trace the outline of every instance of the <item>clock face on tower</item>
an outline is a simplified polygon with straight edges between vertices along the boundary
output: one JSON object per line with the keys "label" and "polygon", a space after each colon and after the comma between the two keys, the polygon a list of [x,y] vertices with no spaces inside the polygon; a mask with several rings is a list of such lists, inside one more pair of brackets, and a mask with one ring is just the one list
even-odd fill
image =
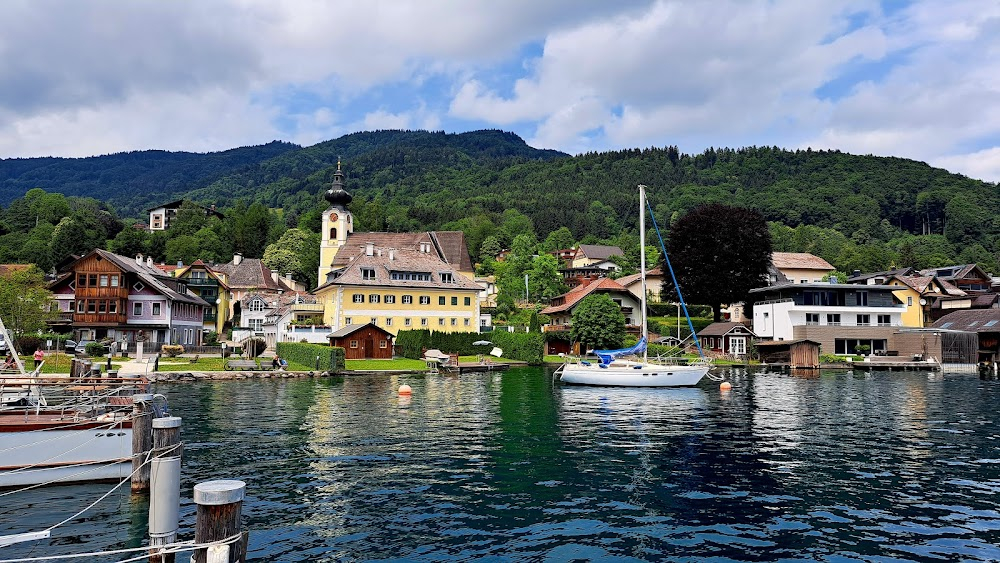
{"label": "clock face on tower", "polygon": [[338,220],[338,214],[336,213],[331,213],[330,218],[331,221],[335,221]]}

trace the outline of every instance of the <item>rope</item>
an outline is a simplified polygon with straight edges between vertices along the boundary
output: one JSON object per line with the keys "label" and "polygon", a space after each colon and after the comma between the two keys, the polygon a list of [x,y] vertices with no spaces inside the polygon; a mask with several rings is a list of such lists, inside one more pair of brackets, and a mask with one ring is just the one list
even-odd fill
{"label": "rope", "polygon": [[243,532],[242,532],[221,540],[197,544],[191,540],[153,547],[149,546],[92,552],[11,559],[0,560],[0,563],[26,563],[38,561],[50,561],[88,557],[97,557],[142,552],[144,553],[139,556],[117,561],[116,563],[128,563],[136,561],[147,560],[152,555],[159,555],[170,554],[209,548],[214,546],[231,545],[242,539]]}
{"label": "rope", "polygon": [[646,203],[651,215],[653,225],[658,237],[663,254],[675,288],[677,292],[680,303],[683,308],[684,312],[693,340],[696,345],[702,360],[706,360],[706,357],[695,332],[686,304],[684,300],[662,238],[659,228],[655,219],[655,214],[648,199]]}

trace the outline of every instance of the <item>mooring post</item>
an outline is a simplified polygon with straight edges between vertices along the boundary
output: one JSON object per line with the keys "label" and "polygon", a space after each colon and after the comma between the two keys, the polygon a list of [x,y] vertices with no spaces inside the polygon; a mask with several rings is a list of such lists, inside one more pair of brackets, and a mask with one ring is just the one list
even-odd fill
{"label": "mooring post", "polygon": [[180,434],[182,418],[178,417],[161,417],[152,420],[153,445],[150,469],[150,504],[149,509],[150,563],[174,563],[176,557],[173,553],[158,555],[152,552],[157,548],[175,542],[179,523],[181,449]]}
{"label": "mooring post", "polygon": [[[201,544],[220,541],[234,537],[241,532],[241,510],[246,488],[244,481],[230,480],[217,480],[197,484],[194,488],[194,501],[197,505],[195,537],[195,544]],[[238,540],[231,543],[196,550],[190,560],[194,563],[242,563],[246,558],[245,534]]]}
{"label": "mooring post", "polygon": [[133,433],[132,442],[132,465],[133,473],[131,479],[131,491],[134,493],[148,490],[149,486],[150,471],[149,464],[145,463],[152,445],[152,420],[154,415],[152,406],[153,394],[137,394],[132,396],[133,401],[132,428]]}

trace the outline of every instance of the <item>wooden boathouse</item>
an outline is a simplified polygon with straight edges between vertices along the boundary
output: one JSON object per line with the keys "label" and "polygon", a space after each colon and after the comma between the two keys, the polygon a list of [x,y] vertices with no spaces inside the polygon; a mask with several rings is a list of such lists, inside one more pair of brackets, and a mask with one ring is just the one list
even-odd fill
{"label": "wooden boathouse", "polygon": [[345,359],[391,359],[393,354],[393,335],[387,331],[371,323],[365,324],[354,324],[348,325],[328,335],[331,345],[345,348]]}
{"label": "wooden boathouse", "polygon": [[794,369],[819,369],[820,342],[806,339],[784,341],[763,341],[755,343],[760,355],[761,361],[766,364],[782,364]]}

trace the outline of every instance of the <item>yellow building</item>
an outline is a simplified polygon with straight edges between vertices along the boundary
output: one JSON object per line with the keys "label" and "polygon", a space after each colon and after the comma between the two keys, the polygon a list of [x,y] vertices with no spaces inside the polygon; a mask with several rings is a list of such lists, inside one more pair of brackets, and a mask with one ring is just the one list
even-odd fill
{"label": "yellow building", "polygon": [[958,297],[964,296],[965,292],[959,290],[950,284],[944,283],[934,276],[919,276],[895,275],[886,280],[886,285],[900,287],[892,293],[902,302],[906,309],[902,316],[902,325],[908,327],[926,327],[932,324],[929,314],[931,306],[937,299],[943,296]]}
{"label": "yellow building", "polygon": [[464,234],[458,231],[443,231],[408,233],[353,233],[353,215],[346,209],[353,197],[344,189],[342,173],[339,162],[333,184],[324,197],[332,204],[323,214],[318,287],[312,292],[324,306],[324,322],[336,330],[347,325],[371,322],[395,335],[399,330],[418,329],[452,332],[479,332],[479,293],[482,288],[474,282],[474,269],[465,243]]}
{"label": "yellow building", "polygon": [[229,320],[229,297],[230,289],[226,284],[221,276],[200,260],[196,260],[193,264],[179,268],[174,272],[174,276],[185,281],[189,289],[203,299],[208,305],[204,307],[203,318],[203,329],[222,333],[226,322]]}

